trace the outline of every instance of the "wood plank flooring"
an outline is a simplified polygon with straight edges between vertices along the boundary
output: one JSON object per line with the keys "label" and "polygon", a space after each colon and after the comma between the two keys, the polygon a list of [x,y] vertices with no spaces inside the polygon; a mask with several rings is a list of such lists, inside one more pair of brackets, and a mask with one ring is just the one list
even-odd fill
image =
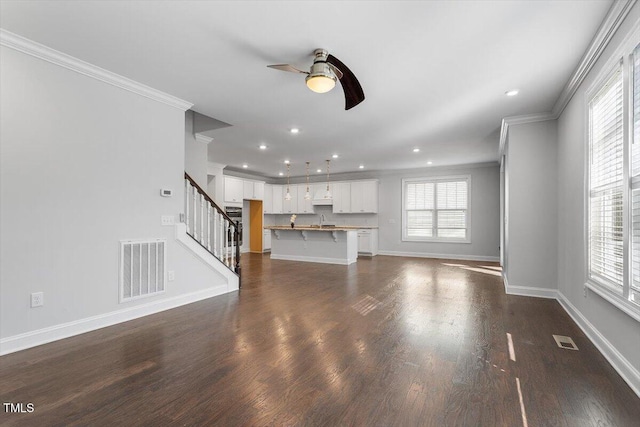
{"label": "wood plank flooring", "polygon": [[[0,358],[0,396],[3,402],[33,402],[36,411],[24,414],[0,412],[0,426],[283,426],[287,425],[356,426],[639,426],[640,401],[555,301],[505,295],[497,266],[491,263],[390,257],[362,258],[353,266],[343,266],[270,260],[268,256],[245,254],[242,261],[243,287],[240,291],[6,356]],[[580,351],[558,349],[551,334],[572,336]],[[510,358],[507,333],[512,337],[515,361]]]}

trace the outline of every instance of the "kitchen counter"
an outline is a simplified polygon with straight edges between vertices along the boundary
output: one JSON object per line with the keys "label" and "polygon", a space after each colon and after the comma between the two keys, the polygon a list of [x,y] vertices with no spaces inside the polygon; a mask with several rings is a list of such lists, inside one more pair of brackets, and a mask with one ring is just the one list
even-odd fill
{"label": "kitchen counter", "polygon": [[357,230],[361,227],[337,226],[297,226],[293,229],[289,226],[265,226],[264,228],[270,230],[272,235],[271,244],[271,259],[348,265],[356,262],[358,254]]}
{"label": "kitchen counter", "polygon": [[378,229],[378,226],[329,226],[309,225],[297,225],[292,229],[290,225],[288,226],[264,226],[264,229],[275,230],[284,230],[317,231],[345,231],[349,230],[370,229]]}

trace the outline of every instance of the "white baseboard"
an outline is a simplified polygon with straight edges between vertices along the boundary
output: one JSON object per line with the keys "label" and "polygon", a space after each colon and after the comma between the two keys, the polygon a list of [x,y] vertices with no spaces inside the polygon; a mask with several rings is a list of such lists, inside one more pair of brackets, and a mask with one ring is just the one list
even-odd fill
{"label": "white baseboard", "polygon": [[505,293],[509,295],[524,296],[532,297],[553,299],[557,299],[557,295],[558,291],[554,289],[542,288],[537,287],[517,286],[513,286],[508,284],[506,277],[503,277],[505,285]]}
{"label": "white baseboard", "polygon": [[290,255],[276,255],[272,253],[270,257],[275,260],[284,260],[306,262],[310,262],[330,264],[347,265],[351,264],[356,262],[356,260],[348,260],[340,258],[311,257],[304,256]]}
{"label": "white baseboard", "polygon": [[230,292],[226,284],[217,287],[154,301],[148,303],[74,321],[37,330],[5,338],[0,341],[0,356],[55,341],[110,326],[167,310]]}
{"label": "white baseboard", "polygon": [[408,257],[427,258],[444,259],[455,260],[478,261],[495,262],[499,262],[499,257],[483,256],[470,255],[448,254],[436,254],[432,253],[412,252],[390,251],[379,250],[377,255],[398,256]]}
{"label": "white baseboard", "polygon": [[558,290],[558,301],[565,310],[600,352],[620,375],[636,394],[640,398],[640,372],[599,332],[565,296]]}

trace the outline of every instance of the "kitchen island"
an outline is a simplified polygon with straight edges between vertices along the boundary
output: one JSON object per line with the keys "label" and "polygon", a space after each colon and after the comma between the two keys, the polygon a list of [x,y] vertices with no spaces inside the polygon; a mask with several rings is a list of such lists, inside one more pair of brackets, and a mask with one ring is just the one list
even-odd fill
{"label": "kitchen island", "polygon": [[358,254],[357,227],[323,226],[297,226],[293,228],[289,226],[266,226],[265,229],[269,229],[272,235],[271,244],[271,259],[348,265],[356,262]]}

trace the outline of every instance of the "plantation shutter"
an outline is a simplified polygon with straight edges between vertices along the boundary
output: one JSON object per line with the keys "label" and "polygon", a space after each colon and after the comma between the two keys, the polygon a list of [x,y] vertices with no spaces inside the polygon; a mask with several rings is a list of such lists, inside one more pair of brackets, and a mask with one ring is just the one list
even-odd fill
{"label": "plantation shutter", "polygon": [[435,184],[432,182],[416,182],[407,184],[405,197],[406,203],[406,237],[433,237],[433,221],[434,199],[434,188]]}
{"label": "plantation shutter", "polygon": [[466,238],[467,209],[467,196],[468,184],[465,179],[460,181],[437,182],[437,233],[438,237],[456,238]]}
{"label": "plantation shutter", "polygon": [[[616,288],[622,293],[624,264],[623,249],[623,159],[624,152],[623,135],[623,101],[622,66],[619,66],[589,103],[590,123],[590,158],[589,189],[589,274],[593,279]],[[640,210],[638,210],[638,221],[640,221]]]}
{"label": "plantation shutter", "polygon": [[631,250],[632,256],[632,268],[630,292],[633,301],[640,302],[640,44],[635,49],[632,55],[632,71],[631,75],[632,99],[632,160],[631,184],[632,192],[631,198],[632,208],[632,246]]}

